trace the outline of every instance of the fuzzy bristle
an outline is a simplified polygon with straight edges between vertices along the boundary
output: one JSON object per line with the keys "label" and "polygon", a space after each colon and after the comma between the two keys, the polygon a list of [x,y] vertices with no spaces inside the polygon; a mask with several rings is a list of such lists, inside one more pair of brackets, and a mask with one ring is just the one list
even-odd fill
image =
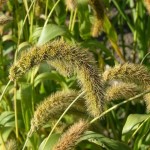
{"label": "fuzzy bristle", "polygon": [[41,6],[41,2],[38,0],[36,1],[35,2],[35,8],[34,12],[36,17],[39,17],[40,16],[42,7]]}
{"label": "fuzzy bristle", "polygon": [[103,21],[101,20],[96,19],[92,27],[92,32],[91,30],[92,37],[98,37],[100,32],[103,27]]}
{"label": "fuzzy bristle", "polygon": [[78,71],[77,75],[77,79],[78,78],[80,83],[83,90],[86,91],[85,97],[86,101],[85,100],[87,108],[87,109],[90,115],[96,117],[94,116],[99,116],[100,114],[103,110],[103,99],[104,95],[103,88],[103,84],[100,79],[100,76],[98,75],[98,71],[92,66],[88,64],[85,64],[77,68],[77,73]]}
{"label": "fuzzy bristle", "polygon": [[120,82],[122,83],[118,83],[108,87],[106,90],[105,95],[105,100],[109,101],[114,100],[127,99],[132,97],[136,95],[140,92],[140,90],[137,85],[136,85],[132,83],[126,83]]}
{"label": "fuzzy bristle", "polygon": [[12,17],[7,16],[3,15],[0,15],[0,25],[3,25],[13,20]]}
{"label": "fuzzy bristle", "polygon": [[118,65],[116,66],[107,70],[103,73],[103,77],[104,81],[119,80],[121,80],[125,82],[131,82],[139,85],[144,87],[148,85],[150,85],[150,74],[148,70],[145,66],[139,64],[125,63],[126,64]]}
{"label": "fuzzy bristle", "polygon": [[6,149],[9,150],[18,150],[18,144],[16,140],[17,139],[9,139],[6,143]]}
{"label": "fuzzy bristle", "polygon": [[146,6],[147,10],[149,13],[150,15],[150,0],[144,0],[145,8]]}
{"label": "fuzzy bristle", "polygon": [[83,120],[81,120],[79,121],[70,127],[61,137],[56,145],[54,146],[53,150],[72,150],[76,145],[78,140],[83,134],[86,130],[87,130],[88,126],[87,122]]}
{"label": "fuzzy bristle", "polygon": [[93,25],[91,33],[93,37],[98,37],[101,30],[102,30],[103,26],[104,17],[105,13],[104,5],[102,1],[103,0],[89,0],[89,2],[94,11],[95,20]]}
{"label": "fuzzy bristle", "polygon": [[78,47],[68,45],[68,44],[61,40],[57,41],[49,42],[40,47],[34,47],[29,50],[28,53],[22,55],[18,62],[11,67],[10,70],[10,74],[9,76],[11,80],[15,80],[16,79],[22,75],[27,71],[43,61],[48,61],[49,64],[55,68],[61,73],[64,75],[68,76],[75,73],[76,74],[81,86],[82,91],[86,92],[85,96],[87,105],[87,109],[88,109],[90,114],[95,117],[96,116],[100,114],[102,110],[103,100],[103,84],[97,68],[91,55],[87,50],[82,50],[77,46]]}
{"label": "fuzzy bristle", "polygon": [[[48,121],[51,119],[54,119],[60,116],[63,112],[69,105],[78,95],[78,93],[74,91],[70,90],[71,91],[60,91],[53,94],[47,98],[39,105],[34,113],[33,120],[32,118],[31,124],[31,128],[32,132],[36,131],[38,129]],[[73,108],[80,111],[80,108],[75,105],[73,105],[72,108]],[[76,104],[81,103],[78,101],[83,101],[83,99],[81,98],[74,104],[78,103]]]}

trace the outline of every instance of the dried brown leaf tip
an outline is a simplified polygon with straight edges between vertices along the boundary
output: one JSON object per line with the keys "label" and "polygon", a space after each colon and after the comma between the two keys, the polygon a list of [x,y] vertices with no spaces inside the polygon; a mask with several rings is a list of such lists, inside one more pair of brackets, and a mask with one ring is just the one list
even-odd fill
{"label": "dried brown leaf tip", "polygon": [[97,116],[102,112],[103,98],[104,97],[103,90],[103,84],[97,68],[91,55],[87,50],[82,49],[77,46],[71,46],[61,40],[55,40],[57,41],[49,42],[39,47],[35,47],[31,48],[28,52],[23,54],[20,58],[17,63],[13,65],[10,69],[10,74],[9,76],[11,80],[15,80],[16,79],[32,68],[36,65],[41,63],[43,61],[48,61],[49,64],[55,68],[62,74],[66,76],[69,76],[75,73],[77,74],[77,78],[80,83],[82,91],[86,92],[85,96],[87,107],[88,110],[92,117],[93,116]]}
{"label": "dried brown leaf tip", "polygon": [[148,69],[144,66],[139,64],[126,63],[121,65],[116,65],[116,66],[107,70],[103,73],[103,77],[104,81],[119,80],[121,80],[125,82],[132,82],[141,86],[144,87],[148,85],[150,85],[150,74]]}
{"label": "dried brown leaf tip", "polygon": [[150,15],[150,0],[144,0],[145,8],[146,6],[147,10],[149,13]]}
{"label": "dried brown leaf tip", "polygon": [[[71,90],[67,91],[59,91],[54,94],[53,94],[45,99],[41,104],[39,104],[34,114],[33,118],[31,122],[31,128],[32,132],[36,131],[38,129],[48,121],[51,119],[57,119],[64,111],[74,99],[78,96],[78,92]],[[79,98],[76,103],[72,106],[72,108],[80,111],[80,107],[77,106],[81,103],[79,102],[84,100],[83,98]]]}
{"label": "dried brown leaf tip", "polygon": [[98,37],[101,30],[102,30],[103,26],[104,17],[105,13],[104,5],[102,1],[103,0],[89,0],[89,2],[92,7],[94,11],[95,20],[93,25],[91,33],[93,37]]}
{"label": "dried brown leaf tip", "polygon": [[6,24],[11,21],[13,20],[13,18],[9,16],[4,15],[0,15],[0,25],[2,25]]}
{"label": "dried brown leaf tip", "polygon": [[70,127],[61,137],[56,145],[54,146],[53,150],[72,150],[76,145],[78,140],[83,134],[86,130],[87,130],[88,126],[87,122],[83,120],[81,120],[79,121]]}
{"label": "dried brown leaf tip", "polygon": [[137,85],[136,85],[132,83],[124,83],[122,82],[120,83],[121,82],[114,84],[110,86],[106,89],[105,98],[105,100],[109,101],[114,100],[127,99],[136,95],[140,92],[140,90]]}

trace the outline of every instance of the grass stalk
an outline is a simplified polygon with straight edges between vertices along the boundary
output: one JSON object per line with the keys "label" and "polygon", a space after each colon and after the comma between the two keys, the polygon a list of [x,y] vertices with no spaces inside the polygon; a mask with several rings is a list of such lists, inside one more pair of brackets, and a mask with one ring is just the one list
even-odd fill
{"label": "grass stalk", "polygon": [[57,121],[53,127],[46,140],[42,150],[44,150],[45,147],[48,141],[48,140],[52,134],[54,130],[60,121],[67,112],[71,107],[79,98],[85,94],[84,90],[83,92],[80,93],[72,102],[66,109]]}
{"label": "grass stalk", "polygon": [[91,119],[90,124],[94,123],[96,121],[111,111],[121,106],[122,105],[127,103],[133,100],[137,100],[136,99],[141,97],[148,93],[150,93],[150,90],[146,90],[145,92],[139,94],[124,101],[123,101],[120,103],[116,105],[115,105],[102,113],[102,114],[97,117],[95,117],[92,121]]}
{"label": "grass stalk", "polygon": [[[18,36],[18,41],[17,45],[19,46],[20,41],[21,39],[21,35],[23,31],[24,27],[25,24],[30,11],[32,7],[36,0],[33,0],[30,6],[26,15],[24,19],[23,24]],[[14,60],[15,62],[17,59],[18,49],[16,49]]]}
{"label": "grass stalk", "polygon": [[17,83],[15,80],[14,85],[14,102],[15,116],[15,120],[16,134],[16,135],[17,140],[19,138],[18,127],[18,121],[17,108]]}
{"label": "grass stalk", "polygon": [[7,89],[11,82],[11,80],[9,80],[2,93],[0,97],[0,101],[1,101]]}
{"label": "grass stalk", "polygon": [[72,19],[70,31],[72,32],[73,31],[76,20],[77,11],[77,7],[74,12],[73,19]]}
{"label": "grass stalk", "polygon": [[72,19],[73,21],[72,17],[73,19],[73,14],[74,10],[71,10],[69,23],[69,29],[71,32]]}
{"label": "grass stalk", "polygon": [[49,19],[51,16],[54,10],[59,3],[60,1],[61,0],[57,0],[57,1],[54,5],[49,14],[44,24],[43,29],[45,28],[49,20]]}

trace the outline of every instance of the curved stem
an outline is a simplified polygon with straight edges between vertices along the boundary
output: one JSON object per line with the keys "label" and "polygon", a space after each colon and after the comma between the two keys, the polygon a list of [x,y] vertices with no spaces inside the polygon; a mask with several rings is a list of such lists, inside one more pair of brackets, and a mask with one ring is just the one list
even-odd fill
{"label": "curved stem", "polygon": [[148,90],[135,96],[130,98],[129,99],[122,102],[110,108],[97,117],[90,121],[90,124],[94,123],[96,121],[102,117],[109,112],[115,109],[124,104],[126,104],[126,103],[136,99],[143,96],[144,95],[148,93],[150,93],[150,90]]}
{"label": "curved stem", "polygon": [[29,138],[32,134],[32,133],[31,129],[30,129],[27,135],[27,137],[23,147],[22,150],[24,150],[29,139]]}
{"label": "curved stem", "polygon": [[2,93],[0,97],[0,101],[1,101],[7,89],[11,82],[11,80],[9,80]]}
{"label": "curved stem", "polygon": [[60,117],[57,121],[53,127],[46,140],[42,150],[44,150],[45,147],[48,141],[48,140],[52,134],[54,130],[60,121],[67,112],[76,101],[85,93],[84,91],[78,95],[67,108]]}

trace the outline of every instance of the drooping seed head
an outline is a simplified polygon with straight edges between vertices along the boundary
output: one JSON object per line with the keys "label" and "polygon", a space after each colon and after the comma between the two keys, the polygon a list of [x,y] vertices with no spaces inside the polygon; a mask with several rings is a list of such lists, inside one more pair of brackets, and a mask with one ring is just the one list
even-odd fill
{"label": "drooping seed head", "polygon": [[111,68],[107,70],[103,73],[103,78],[105,82],[107,82],[113,80],[120,80],[126,82],[130,82],[146,87],[144,86],[150,85],[150,74],[148,70],[145,66],[138,64],[129,63],[125,63],[121,65],[120,64],[115,66],[116,67]]}
{"label": "drooping seed head", "polygon": [[139,94],[141,90],[142,89],[138,88],[138,86],[132,83],[128,83],[118,82],[120,83],[114,84],[112,85],[107,88],[105,94],[105,100],[109,101],[114,100],[127,99],[132,97],[138,94],[138,92]]}
{"label": "drooping seed head", "polygon": [[54,146],[53,150],[72,150],[76,145],[78,140],[83,134],[86,130],[87,130],[88,126],[87,122],[83,120],[81,120],[79,121],[70,127],[61,137],[56,145]]}
{"label": "drooping seed head", "polygon": [[[59,91],[54,94],[53,94],[48,97],[43,101],[38,106],[35,112],[31,122],[31,131],[33,132],[40,128],[42,126],[46,123],[51,119],[57,119],[64,111],[74,99],[78,96],[78,92],[71,90],[69,91]],[[81,110],[78,106],[80,102],[84,101],[83,97],[82,99],[81,97],[72,107],[72,108],[80,111]],[[76,106],[77,103],[77,108]],[[83,107],[84,109],[84,106]]]}

